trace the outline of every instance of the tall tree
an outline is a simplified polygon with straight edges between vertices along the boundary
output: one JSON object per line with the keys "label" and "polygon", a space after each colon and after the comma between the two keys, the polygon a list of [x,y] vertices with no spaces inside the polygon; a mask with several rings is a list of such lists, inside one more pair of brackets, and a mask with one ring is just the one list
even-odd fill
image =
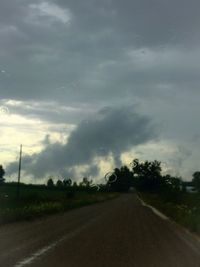
{"label": "tall tree", "polygon": [[47,186],[50,188],[54,187],[54,183],[52,178],[49,178],[47,182]]}
{"label": "tall tree", "polygon": [[0,165],[0,185],[2,185],[5,181],[4,177],[5,173],[5,170],[4,170],[2,165]]}

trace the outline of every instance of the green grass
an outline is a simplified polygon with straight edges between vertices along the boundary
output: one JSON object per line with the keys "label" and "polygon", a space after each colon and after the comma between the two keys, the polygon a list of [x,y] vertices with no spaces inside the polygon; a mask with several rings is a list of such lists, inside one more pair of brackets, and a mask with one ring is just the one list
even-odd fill
{"label": "green grass", "polygon": [[95,203],[104,201],[118,196],[118,193],[98,192],[75,192],[74,194],[70,194],[69,191],[60,189],[49,189],[44,187],[42,188],[30,186],[22,186],[20,192],[20,199],[17,199],[16,195],[17,190],[15,186],[9,186],[5,185],[0,187],[0,224],[17,221],[24,220],[31,220],[42,216],[56,213],[60,212],[64,212],[71,209],[76,208]]}
{"label": "green grass", "polygon": [[182,193],[176,193],[181,195],[177,196],[176,200],[175,202],[173,197],[171,201],[170,200],[170,195],[167,200],[161,195],[153,193],[140,193],[141,196],[144,201],[155,207],[162,212],[172,219],[188,229],[193,232],[200,234],[200,195],[198,194]]}

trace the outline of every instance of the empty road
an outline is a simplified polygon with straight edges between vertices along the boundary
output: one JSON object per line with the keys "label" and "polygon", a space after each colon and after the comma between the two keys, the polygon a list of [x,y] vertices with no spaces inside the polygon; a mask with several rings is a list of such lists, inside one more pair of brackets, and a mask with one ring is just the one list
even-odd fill
{"label": "empty road", "polygon": [[43,219],[31,222],[16,223],[0,227],[0,266],[5,267],[21,267],[25,266],[38,267],[147,267],[200,267],[200,244],[198,240],[170,221],[160,217],[156,214],[148,207],[144,206],[135,194],[124,194],[118,198],[110,201],[74,210],[64,214],[51,216]]}

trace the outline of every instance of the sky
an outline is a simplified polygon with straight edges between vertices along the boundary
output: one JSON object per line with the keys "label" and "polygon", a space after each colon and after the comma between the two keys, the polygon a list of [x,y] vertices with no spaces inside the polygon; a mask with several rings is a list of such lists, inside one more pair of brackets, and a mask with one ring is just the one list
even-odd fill
{"label": "sky", "polygon": [[123,164],[129,165],[134,158],[145,160],[158,160],[162,162],[163,173],[180,176],[185,180],[190,180],[194,172],[199,170],[200,146],[199,102],[200,98],[200,18],[199,14],[200,2],[196,0],[168,0],[100,0],[51,0],[47,1],[33,0],[18,0],[14,1],[0,0],[0,153],[0,163],[5,167],[7,180],[16,179],[20,144],[23,144],[22,181],[36,183],[45,182],[49,176],[66,178],[70,177],[74,180],[78,180],[85,176],[99,182],[106,173]]}

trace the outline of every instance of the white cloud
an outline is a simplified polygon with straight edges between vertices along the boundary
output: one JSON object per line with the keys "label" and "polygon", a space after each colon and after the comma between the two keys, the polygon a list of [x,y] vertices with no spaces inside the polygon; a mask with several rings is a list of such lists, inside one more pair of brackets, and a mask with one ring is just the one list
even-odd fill
{"label": "white cloud", "polygon": [[71,12],[67,9],[60,8],[58,5],[51,3],[45,2],[44,2],[37,4],[33,4],[29,5],[31,16],[32,23],[33,22],[38,22],[36,21],[40,18],[45,18],[45,17],[50,19],[53,21],[58,21],[64,24],[68,24],[70,22],[71,18]]}

